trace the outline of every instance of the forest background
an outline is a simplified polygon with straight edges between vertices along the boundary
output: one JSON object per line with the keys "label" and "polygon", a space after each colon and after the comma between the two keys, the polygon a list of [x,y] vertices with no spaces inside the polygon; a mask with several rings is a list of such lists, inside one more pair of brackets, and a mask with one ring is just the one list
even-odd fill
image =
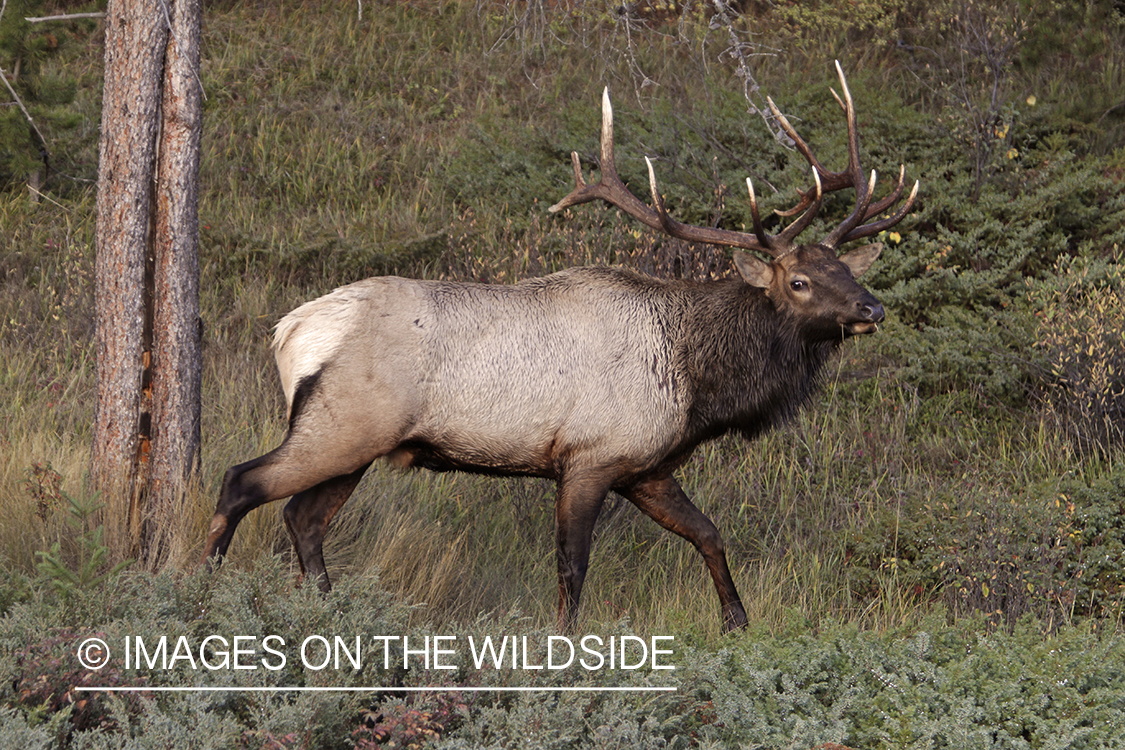
{"label": "forest background", "polygon": [[[0,745],[106,746],[329,747],[385,745],[576,746],[1125,747],[1125,465],[1122,460],[1125,413],[1125,23],[1119,2],[858,0],[791,3],[605,5],[591,2],[209,3],[204,10],[201,193],[204,442],[199,484],[189,495],[172,564],[153,572],[132,565],[121,500],[86,491],[93,398],[92,295],[94,196],[101,89],[101,23],[96,17],[30,24],[24,18],[99,9],[8,0],[0,24],[0,65],[27,112],[0,96],[0,688]],[[87,695],[76,685],[187,685],[199,675],[86,672],[73,657],[85,635],[266,632],[547,633],[554,609],[553,486],[545,482],[373,470],[334,524],[325,556],[340,585],[327,600],[293,584],[297,567],[275,506],[255,511],[239,528],[227,567],[210,578],[194,570],[223,470],[279,443],[286,424],[268,344],[271,326],[289,309],[340,284],[381,273],[506,283],[580,264],[614,263],[665,277],[728,274],[724,256],[654,235],[612,210],[590,205],[555,218],[544,210],[572,188],[569,152],[596,166],[600,89],[614,92],[618,167],[627,183],[644,195],[643,155],[654,158],[672,215],[691,223],[745,228],[750,210],[738,187],[752,175],[767,210],[789,207],[808,170],[761,113],[768,93],[832,170],[846,163],[844,121],[830,95],[839,58],[857,103],[865,165],[880,170],[881,195],[901,162],[921,197],[863,281],[885,304],[889,318],[878,334],[847,343],[820,396],[789,426],[750,444],[732,438],[703,447],[680,476],[686,491],[720,526],[753,627],[723,638],[712,589],[695,551],[613,497],[600,518],[584,608],[585,630],[677,637],[676,695],[427,693],[411,695]],[[459,667],[447,686],[517,684],[528,675]],[[647,674],[548,674],[556,686],[624,684]],[[288,672],[225,678],[313,685],[330,675]],[[848,213],[848,196],[834,196],[810,235]],[[356,674],[339,684],[379,684],[388,675]],[[425,674],[395,673],[397,684],[424,684]]]}

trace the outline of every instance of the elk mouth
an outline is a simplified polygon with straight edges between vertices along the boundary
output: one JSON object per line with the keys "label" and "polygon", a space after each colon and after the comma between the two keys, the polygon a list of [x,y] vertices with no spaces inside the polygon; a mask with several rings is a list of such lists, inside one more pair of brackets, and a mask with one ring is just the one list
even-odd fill
{"label": "elk mouth", "polygon": [[868,298],[857,303],[854,317],[850,320],[841,320],[840,324],[846,337],[873,333],[878,330],[878,326],[885,318],[884,307],[876,300],[868,294]]}
{"label": "elk mouth", "polygon": [[878,329],[878,323],[874,321],[862,321],[858,322],[847,323],[842,326],[846,337],[865,334],[875,333]]}

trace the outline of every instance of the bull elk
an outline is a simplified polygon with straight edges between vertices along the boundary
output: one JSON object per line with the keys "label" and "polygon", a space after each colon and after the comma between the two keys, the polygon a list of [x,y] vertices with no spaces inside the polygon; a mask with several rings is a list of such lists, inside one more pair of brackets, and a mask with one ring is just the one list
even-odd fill
{"label": "bull elk", "polygon": [[[737,277],[705,282],[655,279],[616,267],[576,268],[509,286],[375,277],[342,287],[289,313],[277,325],[273,344],[288,411],[288,432],[279,448],[227,470],[205,547],[205,561],[225,556],[240,519],[259,505],[292,496],[282,513],[304,574],[330,589],[321,549],[326,530],[371,463],[381,457],[399,466],[555,479],[559,628],[573,629],[588,564],[593,527],[609,490],[621,494],[660,525],[690,541],[702,555],[718,593],[725,630],[746,625],[746,614],[729,571],[721,536],[711,521],[689,500],[673,475],[699,444],[735,430],[750,439],[790,417],[813,393],[826,360],[849,336],[874,332],[884,317],[883,306],[855,280],[876,260],[882,245],[869,244],[836,257],[838,246],[892,227],[909,212],[919,185],[892,216],[864,223],[900,201],[904,170],[888,196],[874,203],[875,172],[866,180],[861,168],[855,111],[843,72],[837,62],[848,132],[848,167],[839,173],[827,171],[771,100],[771,110],[813,169],[813,184],[785,216],[801,215],[775,236],[764,231],[751,184],[752,233],[684,225],[667,214],[649,161],[652,206],[636,198],[617,177],[613,156],[613,125],[608,93],[603,97],[600,181],[586,185],[577,155],[572,155],[577,186],[551,212],[601,198],[647,225],[681,239],[733,247]],[[819,243],[799,245],[794,240],[813,220],[827,191],[855,189],[855,210]],[[754,250],[769,256],[768,262],[742,251]]]}

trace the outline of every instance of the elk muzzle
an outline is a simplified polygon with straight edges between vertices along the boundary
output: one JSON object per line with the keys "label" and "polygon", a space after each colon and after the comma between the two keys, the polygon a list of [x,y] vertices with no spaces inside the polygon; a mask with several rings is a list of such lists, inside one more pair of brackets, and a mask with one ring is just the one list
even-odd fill
{"label": "elk muzzle", "polygon": [[856,302],[854,316],[846,320],[841,320],[841,326],[846,336],[874,333],[885,318],[885,312],[882,304],[869,294]]}

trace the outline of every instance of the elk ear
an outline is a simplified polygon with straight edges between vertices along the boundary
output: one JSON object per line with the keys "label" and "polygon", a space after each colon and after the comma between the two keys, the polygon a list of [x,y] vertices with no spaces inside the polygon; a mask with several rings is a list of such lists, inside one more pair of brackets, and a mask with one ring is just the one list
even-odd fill
{"label": "elk ear", "polygon": [[872,243],[852,250],[837,258],[851,270],[853,277],[857,278],[867,271],[880,254],[883,248],[883,243]]}
{"label": "elk ear", "polygon": [[746,252],[736,250],[733,255],[735,267],[744,280],[750,285],[761,288],[769,288],[773,282],[774,274],[772,265]]}

